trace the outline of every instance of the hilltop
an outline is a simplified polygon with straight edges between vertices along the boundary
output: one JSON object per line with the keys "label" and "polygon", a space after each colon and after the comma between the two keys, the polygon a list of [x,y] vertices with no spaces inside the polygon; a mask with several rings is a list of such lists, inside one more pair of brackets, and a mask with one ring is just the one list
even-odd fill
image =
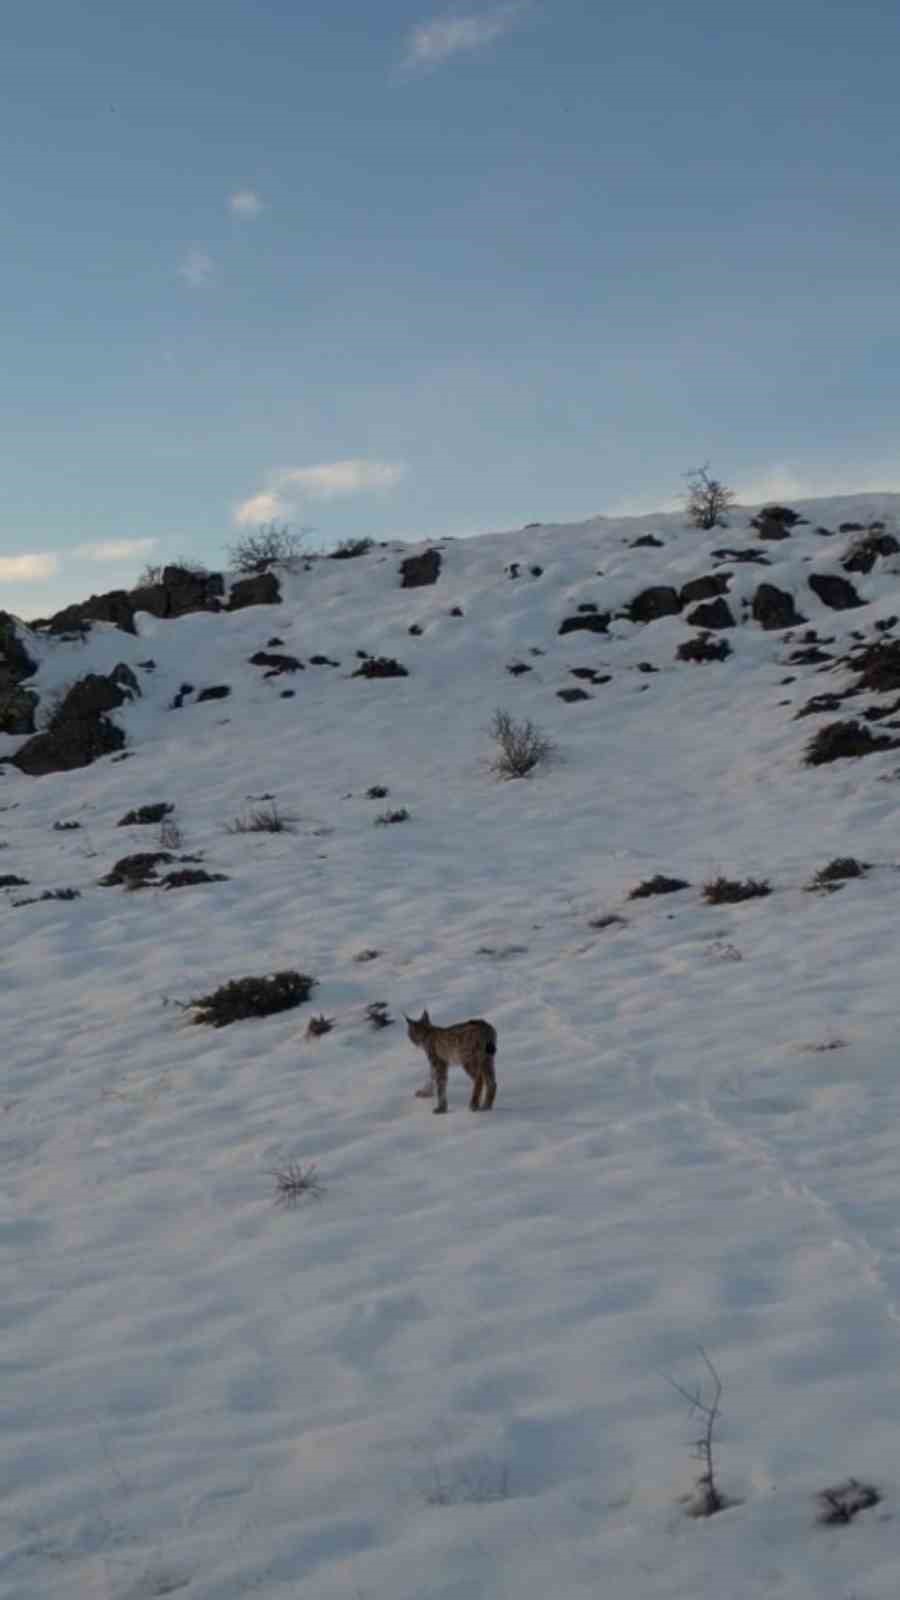
{"label": "hilltop", "polygon": [[[292,1597],[337,1600],[587,1600],[607,1591],[622,1600],[894,1600],[900,1579],[896,1526],[900,1328],[895,987],[900,757],[900,496],[886,494],[733,509],[725,526],[701,532],[675,514],[532,527],[465,540],[373,545],[351,560],[308,556],[241,592],[235,574],[168,581],[183,599],[108,597],[32,626],[0,616],[0,747],[0,856],[8,1025],[0,1225],[13,1262],[5,1288],[4,1528],[0,1600]],[[432,1118],[402,1018],[427,1006],[438,1024],[485,1015],[499,1030],[497,1107],[472,1117],[461,1072],[451,1072],[449,1117]],[[192,1025],[191,1002],[234,980],[293,970],[315,982],[300,1006],[218,1028]],[[692,1519],[696,1425],[676,1391],[709,1380],[700,1345],[724,1383],[716,1455],[726,1510]],[[550,756],[523,780],[500,780],[490,723],[498,707],[547,736]],[[875,1488],[879,1504],[823,1527],[818,1494],[853,1477]],[[294,1162],[315,1181],[297,1207],[277,1208],[273,1176]]]}

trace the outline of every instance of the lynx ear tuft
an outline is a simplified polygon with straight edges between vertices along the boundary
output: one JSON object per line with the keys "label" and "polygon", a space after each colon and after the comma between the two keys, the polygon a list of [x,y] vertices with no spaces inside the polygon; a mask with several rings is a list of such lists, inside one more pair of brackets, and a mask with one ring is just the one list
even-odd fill
{"label": "lynx ear tuft", "polygon": [[430,1019],[428,1011],[424,1010],[422,1015],[421,1022],[428,1024],[430,1024]]}

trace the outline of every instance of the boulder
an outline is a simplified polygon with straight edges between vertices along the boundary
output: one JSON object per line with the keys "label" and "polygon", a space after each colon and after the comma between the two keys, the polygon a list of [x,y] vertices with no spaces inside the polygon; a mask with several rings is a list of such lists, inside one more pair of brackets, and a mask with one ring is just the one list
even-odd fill
{"label": "boulder", "polygon": [[679,592],[682,606],[717,597],[728,592],[731,574],[720,573],[701,576],[684,584]]}
{"label": "boulder", "polygon": [[679,614],[682,609],[682,602],[676,590],[668,586],[653,586],[643,591],[632,600],[628,609],[628,615],[633,622],[646,623],[666,616]]}
{"label": "boulder", "polygon": [[37,694],[16,684],[0,689],[0,733],[12,735],[32,734],[35,730],[34,712],[40,700]]}
{"label": "boulder", "polygon": [[794,527],[805,523],[805,519],[788,507],[774,504],[764,507],[751,521],[751,526],[757,530],[759,538],[763,540],[783,540],[789,537]]}
{"label": "boulder", "polygon": [[217,611],[222,609],[221,598],[224,592],[224,580],[221,574],[195,569],[175,564],[164,567],[159,582],[132,590],[130,597],[135,611],[145,611],[159,618],[172,618],[199,611]]}
{"label": "boulder", "polygon": [[440,572],[442,561],[440,553],[435,549],[428,549],[420,554],[405,558],[400,565],[401,587],[412,588],[430,585],[436,582]]}
{"label": "boulder", "polygon": [[131,669],[121,662],[110,675],[88,674],[73,685],[55,710],[47,728],[26,741],[10,760],[17,768],[28,775],[39,776],[59,771],[76,769],[90,764],[101,756],[121,749],[125,742],[124,732],[109,721],[106,713],[120,706],[140,691]]}
{"label": "boulder", "polygon": [[253,605],[278,603],[281,599],[281,593],[277,577],[272,572],[263,572],[236,581],[232,586],[228,597],[227,610],[233,611]]}
{"label": "boulder", "polygon": [[823,603],[833,609],[840,610],[855,608],[865,604],[852,584],[846,579],[834,574],[814,573],[808,577],[809,586]]}
{"label": "boulder", "polygon": [[16,619],[8,612],[0,611],[0,692],[13,685],[18,684],[35,673],[37,669],[36,664],[30,657],[18,635]]}
{"label": "boulder", "polygon": [[726,601],[719,597],[714,600],[697,605],[686,617],[686,621],[694,626],[707,629],[715,629],[730,628],[735,626],[735,619]]}
{"label": "boulder", "polygon": [[771,583],[763,582],[758,585],[752,600],[752,616],[764,630],[771,630],[785,628],[803,623],[806,619],[797,612],[792,596]]}
{"label": "boulder", "polygon": [[558,635],[564,635],[574,631],[584,630],[596,633],[606,633],[612,615],[607,612],[580,612],[563,620],[558,629]]}
{"label": "boulder", "polygon": [[98,621],[109,622],[129,633],[135,634],[134,615],[135,608],[130,595],[125,590],[113,590],[100,595],[93,595],[86,601],[73,604],[54,614],[46,623],[48,631],[55,634],[82,630],[85,624]]}

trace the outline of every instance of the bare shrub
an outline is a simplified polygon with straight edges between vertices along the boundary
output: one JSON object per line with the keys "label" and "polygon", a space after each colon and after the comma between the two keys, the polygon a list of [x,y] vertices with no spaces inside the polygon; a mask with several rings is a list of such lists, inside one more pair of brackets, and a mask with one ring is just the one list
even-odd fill
{"label": "bare shrub", "polygon": [[701,1471],[696,1481],[695,1490],[685,1501],[689,1515],[699,1518],[712,1516],[730,1504],[718,1487],[717,1470],[714,1454],[714,1432],[720,1416],[720,1403],[723,1386],[716,1369],[703,1348],[699,1346],[699,1353],[712,1380],[712,1390],[708,1399],[704,1397],[702,1382],[691,1392],[673,1379],[668,1380],[674,1389],[688,1401],[692,1414],[697,1413],[703,1421],[702,1431],[693,1444],[693,1455],[701,1464]]}
{"label": "bare shrub", "polygon": [[269,804],[252,809],[226,826],[226,831],[230,834],[261,833],[280,833],[296,831],[296,818],[280,812],[276,803],[273,799]]}
{"label": "bare shrub", "polygon": [[391,1025],[393,1021],[388,1012],[387,1002],[371,1002],[366,1009],[366,1018],[375,1030],[383,1029]]}
{"label": "bare shrub", "polygon": [[227,549],[230,563],[240,574],[251,575],[265,572],[274,564],[287,564],[298,559],[302,554],[303,539],[301,535],[291,531],[288,525],[271,522],[259,526],[256,532],[245,534]]}
{"label": "bare shrub", "polygon": [[410,813],[407,808],[403,807],[395,810],[388,810],[378,815],[374,820],[376,825],[387,825],[400,823],[410,819]]}
{"label": "bare shrub", "polygon": [[522,778],[550,760],[555,752],[555,744],[529,719],[518,721],[505,709],[499,707],[494,714],[489,731],[497,747],[497,753],[491,763],[491,769],[496,775],[506,779]]}
{"label": "bare shrub", "polygon": [[809,887],[815,889],[833,890],[837,885],[848,879],[863,877],[868,869],[868,864],[861,862],[854,858],[836,858],[817,871]]}
{"label": "bare shrub", "polygon": [[271,1170],[269,1175],[273,1178],[275,1185],[275,1203],[290,1209],[306,1197],[320,1199],[325,1190],[318,1178],[315,1163],[305,1166],[295,1161],[290,1161]]}
{"label": "bare shrub", "polygon": [[807,745],[803,763],[808,766],[817,766],[841,759],[858,758],[880,750],[898,748],[900,742],[886,735],[874,736],[866,726],[855,720],[836,720],[820,728]]}
{"label": "bare shrub", "polygon": [[734,504],[736,496],[722,481],[712,477],[707,463],[685,475],[687,484],[686,503],[687,516],[690,525],[705,530],[710,530],[718,526],[726,527],[725,514]]}

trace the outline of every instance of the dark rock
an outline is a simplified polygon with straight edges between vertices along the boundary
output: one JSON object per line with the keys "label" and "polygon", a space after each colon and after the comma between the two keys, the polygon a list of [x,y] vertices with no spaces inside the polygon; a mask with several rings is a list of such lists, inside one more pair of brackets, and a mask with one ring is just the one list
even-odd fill
{"label": "dark rock", "polygon": [[852,544],[841,563],[845,571],[869,573],[879,557],[895,554],[900,550],[900,542],[891,535],[877,530],[865,532],[865,536]]}
{"label": "dark rock", "polygon": [[280,698],[291,698],[295,697],[295,691],[291,689],[287,689],[280,692]]}
{"label": "dark rock", "polygon": [[450,610],[449,615],[456,618],[461,618],[464,614],[462,608],[458,606],[455,606]]}
{"label": "dark rock", "polygon": [[791,653],[787,658],[789,663],[793,665],[810,664],[822,664],[834,660],[833,656],[817,646],[807,646]]}
{"label": "dark rock", "polygon": [[14,874],[0,875],[0,888],[18,887],[27,885],[29,881]]}
{"label": "dark rock", "polygon": [[251,664],[268,668],[267,676],[288,672],[292,673],[298,670],[304,670],[302,661],[292,655],[266,651],[258,651],[248,659]]}
{"label": "dark rock", "polygon": [[719,573],[701,576],[684,584],[679,592],[682,606],[717,597],[728,592],[731,574]]}
{"label": "dark rock", "polygon": [[178,709],[182,708],[185,698],[194,692],[194,686],[186,682],[181,685],[179,690],[170,703],[170,709]]}
{"label": "dark rock", "polygon": [[704,635],[698,635],[681,643],[676,650],[676,659],[693,663],[699,663],[724,659],[731,654],[731,647],[725,639],[712,640]]}
{"label": "dark rock", "polygon": [[279,603],[282,597],[277,577],[272,572],[263,572],[236,581],[231,587],[226,608],[233,611],[254,605]]}
{"label": "dark rock", "polygon": [[599,608],[594,602],[584,602],[578,604],[576,608],[578,613],[589,614],[594,614],[598,612]]}
{"label": "dark rock", "polygon": [[159,618],[173,618],[198,611],[218,611],[222,609],[221,598],[224,593],[224,580],[221,574],[171,564],[164,567],[159,583],[142,586],[132,591],[130,597],[135,612],[145,611]]}
{"label": "dark rock", "polygon": [[518,676],[529,672],[533,670],[530,666],[525,663],[519,662],[514,662],[507,665],[506,669],[508,673],[514,676]]}
{"label": "dark rock", "polygon": [[763,582],[757,587],[752,604],[752,616],[763,629],[770,630],[785,628],[803,623],[806,619],[797,612],[792,596],[770,583]]}
{"label": "dark rock", "polygon": [[421,636],[423,632],[421,625],[414,623],[408,629],[408,633],[413,636]]}
{"label": "dark rock", "polygon": [[558,635],[564,635],[575,631],[584,630],[596,633],[606,633],[612,615],[607,612],[602,613],[591,612],[589,613],[579,613],[564,620],[558,628]]}
{"label": "dark rock", "polygon": [[530,575],[534,578],[538,578],[543,575],[543,569],[540,565],[534,564],[529,569]]}
{"label": "dark rock", "polygon": [[645,674],[650,674],[658,672],[659,668],[647,661],[642,661],[636,664],[636,670]]}
{"label": "dark rock", "polygon": [[311,665],[318,666],[322,666],[339,667],[340,663],[325,656],[317,654],[309,658]]}
{"label": "dark rock", "polygon": [[431,585],[436,582],[441,570],[442,559],[439,551],[433,548],[416,555],[405,558],[400,564],[401,587],[407,589]]}
{"label": "dark rock", "polygon": [[32,660],[18,635],[16,619],[8,612],[0,611],[0,699],[6,690],[18,685],[37,671],[36,663]]}
{"label": "dark rock", "polygon": [[10,758],[13,765],[27,775],[40,776],[59,771],[72,770],[86,766],[105,755],[121,749],[125,742],[124,732],[102,716],[95,719],[85,718],[54,725],[52,729],[34,735]]}
{"label": "dark rock", "polygon": [[860,532],[865,531],[864,526],[858,522],[848,521],[839,524],[839,530],[841,533]]}
{"label": "dark rock", "polygon": [[557,697],[567,703],[573,703],[579,701],[590,699],[591,697],[585,690],[573,687],[561,689],[557,691]]}
{"label": "dark rock", "polygon": [[267,641],[267,648],[271,649],[279,646],[283,646],[284,642],[279,636],[274,636]]}
{"label": "dark rock", "polygon": [[517,579],[519,575],[520,563],[516,562],[511,562],[506,569],[508,575],[510,579]]}
{"label": "dark rock", "polygon": [[845,610],[861,606],[866,603],[859,596],[852,583],[838,575],[813,573],[808,578],[809,586],[824,604],[835,610]]}
{"label": "dark rock", "polygon": [[232,689],[227,685],[216,685],[205,687],[197,693],[196,704],[206,701],[220,700],[226,698],[230,695]]}
{"label": "dark rock", "polygon": [[879,640],[870,644],[846,661],[851,671],[858,675],[857,691],[868,690],[874,692],[893,692],[900,689],[900,641]]}
{"label": "dark rock", "polygon": [[662,547],[665,542],[654,536],[651,532],[632,540],[630,548],[658,547]]}
{"label": "dark rock", "polygon": [[37,694],[16,684],[11,684],[6,687],[0,687],[0,733],[11,735],[33,734],[35,730],[34,714],[39,701]]}
{"label": "dark rock", "polygon": [[166,874],[159,880],[163,888],[167,890],[204,883],[228,881],[227,875],[219,873],[210,874],[199,868],[182,868]]}
{"label": "dark rock", "polygon": [[697,605],[686,617],[686,621],[693,626],[710,629],[730,628],[735,626],[735,620],[727,602],[720,597],[714,600]]}
{"label": "dark rock", "polygon": [[813,697],[796,711],[794,720],[798,720],[811,715],[838,710],[846,697],[846,694],[830,693],[822,693]]}
{"label": "dark rock", "polygon": [[628,895],[628,899],[635,899],[678,892],[691,886],[687,881],[659,874],[640,883]]}
{"label": "dark rock", "polygon": [[638,623],[646,623],[663,617],[680,613],[682,604],[677,591],[669,586],[653,586],[643,591],[632,600],[628,609],[628,614],[631,620]]}
{"label": "dark rock", "polygon": [[817,535],[824,537],[833,537],[835,531],[820,525],[815,528],[814,531]]}
{"label": "dark rock", "polygon": [[64,633],[71,628],[82,629],[84,624],[97,621],[108,622],[131,634],[135,634],[134,616],[135,608],[130,595],[125,590],[115,590],[99,595],[92,595],[87,601],[73,604],[53,615],[46,624],[48,631],[55,634]]}

